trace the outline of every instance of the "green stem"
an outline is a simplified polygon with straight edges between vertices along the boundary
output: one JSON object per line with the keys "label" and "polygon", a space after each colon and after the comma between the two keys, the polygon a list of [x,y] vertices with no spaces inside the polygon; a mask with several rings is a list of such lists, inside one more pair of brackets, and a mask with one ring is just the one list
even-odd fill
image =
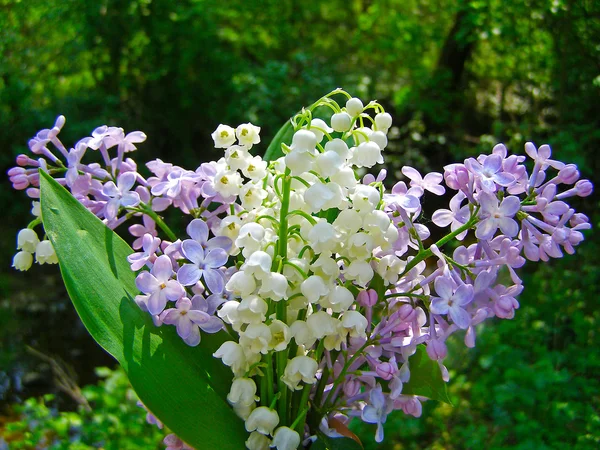
{"label": "green stem", "polygon": [[177,240],[177,236],[175,234],[166,224],[159,215],[155,212],[147,205],[143,205],[140,209],[140,211],[147,215],[151,217],[154,221],[165,233],[169,239],[173,242]]}

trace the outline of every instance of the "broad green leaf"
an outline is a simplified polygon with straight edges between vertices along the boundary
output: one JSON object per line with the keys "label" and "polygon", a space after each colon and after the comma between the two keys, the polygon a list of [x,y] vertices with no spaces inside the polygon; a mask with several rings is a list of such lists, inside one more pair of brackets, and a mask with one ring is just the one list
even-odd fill
{"label": "broad green leaf", "polygon": [[420,395],[433,400],[436,400],[451,404],[447,391],[446,384],[442,378],[439,366],[437,362],[431,360],[428,356],[424,345],[418,345],[415,354],[409,358],[410,372],[410,379],[408,383],[404,384],[402,391],[403,394],[412,395]]}
{"label": "broad green leaf", "polygon": [[225,401],[232,377],[230,370],[211,355],[227,337],[224,332],[212,335],[203,333],[201,345],[189,348],[177,335],[173,326],[155,327],[149,315],[140,310],[133,298],[139,293],[135,285],[135,274],[130,269],[126,257],[133,251],[125,242],[82,205],[67,191],[44,172],[40,172],[42,213],[44,228],[56,251],[62,276],[71,299],[85,326],[96,341],[122,365],[141,400],[157,417],[185,441],[196,448],[243,449],[246,435],[242,422]]}
{"label": "broad green leaf", "polygon": [[290,144],[294,133],[294,128],[291,120],[287,120],[285,124],[281,127],[269,145],[263,157],[264,160],[268,162],[276,160],[283,155],[281,144],[284,143]]}

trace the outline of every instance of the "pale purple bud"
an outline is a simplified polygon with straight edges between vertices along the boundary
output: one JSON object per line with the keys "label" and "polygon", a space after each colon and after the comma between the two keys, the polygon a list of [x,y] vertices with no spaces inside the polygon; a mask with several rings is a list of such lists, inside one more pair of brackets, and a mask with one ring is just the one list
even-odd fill
{"label": "pale purple bud", "polygon": [[436,339],[430,341],[427,345],[427,352],[429,356],[432,360],[440,360],[444,359],[447,355],[447,348],[445,343]]}
{"label": "pale purple bud", "polygon": [[372,307],[377,303],[378,297],[377,293],[373,288],[368,290],[364,290],[359,293],[357,297],[357,301],[361,306],[366,307]]}
{"label": "pale purple bud", "polygon": [[559,171],[558,177],[561,182],[567,184],[572,184],[576,182],[579,178],[580,174],[575,164],[568,164]]}
{"label": "pale purple bud", "polygon": [[586,197],[590,195],[593,191],[593,184],[588,180],[583,179],[585,180],[581,180],[576,183],[575,187],[577,191],[577,195],[580,197]]}

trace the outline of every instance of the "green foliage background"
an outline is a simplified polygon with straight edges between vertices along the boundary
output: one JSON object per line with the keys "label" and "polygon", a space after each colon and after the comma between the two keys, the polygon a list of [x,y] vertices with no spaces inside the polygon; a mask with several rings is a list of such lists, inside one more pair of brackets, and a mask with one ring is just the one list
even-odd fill
{"label": "green foliage background", "polygon": [[[302,105],[339,86],[365,99],[377,98],[395,116],[394,129],[387,152],[388,179],[396,180],[402,165],[412,165],[424,170],[439,170],[443,164],[488,150],[495,142],[505,142],[513,152],[520,152],[525,140],[552,144],[555,158],[579,164],[582,174],[598,183],[600,131],[600,3],[588,0],[334,0],[302,3],[278,0],[181,1],[159,0],[0,0],[0,166],[5,173],[37,130],[50,126],[58,114],[66,115],[65,142],[73,143],[100,124],[119,125],[127,131],[141,129],[149,136],[135,156],[139,163],[157,157],[191,167],[216,156],[209,135],[220,122],[235,125],[249,120],[260,125],[263,142],[268,142],[281,124]],[[521,272],[527,284],[516,319],[485,324],[479,331],[477,348],[467,351],[457,336],[447,365],[453,370],[450,391],[455,407],[429,403],[421,420],[397,416],[388,420],[386,445],[390,448],[597,448],[600,444],[600,351],[597,280],[600,245],[593,229],[577,255]],[[15,386],[13,372],[27,360],[24,343],[62,357],[78,372],[81,381],[91,382],[90,366],[108,363],[90,349],[76,357],[63,350],[75,336],[78,342],[84,338],[52,268],[34,268],[28,275],[9,271],[16,232],[25,225],[30,205],[24,195],[16,195],[3,176],[0,200],[6,219],[0,223],[3,263],[0,281],[0,379],[0,398]],[[58,398],[46,401],[53,412],[47,422],[32,414],[44,406],[35,399],[7,409],[6,415],[34,433],[40,423],[61,437],[63,448],[88,448],[64,445],[65,436],[79,436],[83,445],[122,441],[119,448],[134,448],[120,439],[154,438],[138,421],[142,414],[109,411],[105,406],[111,397],[128,406],[125,390],[109,390],[103,383],[92,400],[96,414],[120,426],[102,425],[104,436],[95,438],[73,425],[63,434],[70,407]],[[599,213],[597,196],[575,202],[597,225]],[[373,448],[371,427],[357,428],[367,447]],[[430,215],[438,205],[431,201],[424,212]],[[63,324],[74,323],[68,335]]]}

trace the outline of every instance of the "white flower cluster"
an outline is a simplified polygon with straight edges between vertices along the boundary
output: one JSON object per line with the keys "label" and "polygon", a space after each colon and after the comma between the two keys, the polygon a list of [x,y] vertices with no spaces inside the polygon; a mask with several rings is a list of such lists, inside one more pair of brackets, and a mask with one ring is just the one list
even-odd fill
{"label": "white flower cluster", "polygon": [[[17,250],[21,250],[14,255],[12,267],[21,271],[26,271],[32,266],[34,259],[33,257],[35,253],[35,261],[39,264],[57,264],[58,260],[53,247],[50,241],[46,239],[40,240],[36,232],[31,227],[20,230],[17,236]],[[32,214],[38,218],[40,217],[40,203],[35,201],[33,203]],[[31,223],[40,223],[38,219]]]}
{"label": "white flower cluster", "polygon": [[[292,392],[317,383],[318,360],[321,352],[339,350],[352,338],[366,339],[368,321],[356,308],[356,293],[367,286],[374,276],[373,266],[379,267],[384,274],[401,263],[394,255],[374,265],[375,255],[391,247],[398,238],[398,229],[383,210],[383,188],[380,182],[361,184],[356,180],[355,169],[383,163],[381,151],[386,147],[391,118],[374,102],[364,107],[360,99],[350,98],[345,106],[334,113],[329,124],[306,111],[295,117],[295,132],[290,146],[283,145],[285,156],[268,165],[258,156],[251,156],[247,148],[258,141],[257,128],[248,123],[236,129],[221,124],[212,135],[217,148],[225,148],[225,156],[215,163],[214,189],[224,198],[237,196],[244,211],[224,218],[215,233],[229,237],[234,243],[232,254],[239,255],[240,266],[225,285],[231,297],[218,311],[219,317],[239,335],[239,342],[228,341],[214,354],[231,368],[235,377],[228,400],[252,434],[246,443],[250,449],[266,448],[270,445],[281,449],[296,448],[301,438],[293,428],[275,427],[281,422],[278,413],[268,405],[272,399],[261,398],[262,406],[257,407],[256,386],[251,377],[263,371],[272,371],[273,354],[283,352],[285,368],[277,367],[281,382]],[[363,111],[375,109],[374,119]],[[234,145],[236,135],[243,145]],[[324,98],[325,104],[338,106]]]}

